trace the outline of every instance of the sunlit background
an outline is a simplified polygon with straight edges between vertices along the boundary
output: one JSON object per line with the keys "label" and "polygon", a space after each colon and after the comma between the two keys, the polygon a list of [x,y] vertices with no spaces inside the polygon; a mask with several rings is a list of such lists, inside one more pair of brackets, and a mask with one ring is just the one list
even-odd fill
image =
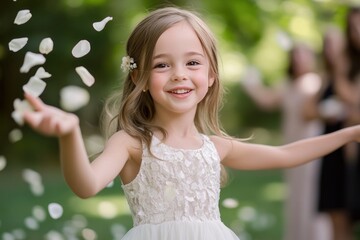
{"label": "sunlit background", "polygon": [[[221,61],[221,78],[227,89],[225,105],[220,115],[225,128],[231,135],[243,138],[253,136],[252,141],[274,145],[281,143],[280,124],[280,112],[264,112],[258,109],[242,90],[239,84],[245,71],[252,65],[259,69],[266,84],[273,85],[286,78],[287,52],[295,41],[305,42],[317,52],[321,50],[322,34],[327,26],[333,23],[342,29],[348,1],[334,0],[229,0],[225,1],[209,0],[189,1],[121,0],[60,0],[56,1],[34,0],[1,0],[0,5],[0,233],[0,239],[6,240],[19,239],[120,239],[132,225],[130,213],[118,179],[95,197],[82,201],[70,191],[61,175],[58,157],[58,144],[56,139],[39,136],[27,127],[17,125],[10,115],[14,110],[14,99],[23,99],[22,87],[35,73],[37,66],[26,73],[20,73],[26,51],[38,52],[41,40],[50,37],[54,43],[53,51],[49,53],[43,66],[52,76],[45,80],[46,87],[40,98],[51,105],[60,106],[60,90],[67,86],[74,85],[86,90],[90,96],[88,104],[75,112],[79,116],[89,156],[102,150],[103,140],[98,128],[98,120],[104,100],[109,93],[119,87],[124,76],[120,68],[127,37],[135,25],[150,10],[170,3],[199,11],[218,38]],[[230,172],[230,183],[222,190],[221,211],[223,222],[244,240],[281,239],[284,225],[283,204],[286,189],[281,170],[251,172]],[[86,56],[79,58],[72,57],[71,50],[81,39],[91,42],[91,50]],[[85,85],[74,69],[82,65],[95,77],[95,83],[90,87]],[[28,44],[17,52],[9,51],[8,43],[14,38],[28,37]],[[18,11],[29,9],[32,15],[29,21],[21,25],[13,24]],[[91,25],[108,16],[113,17],[99,33]]]}

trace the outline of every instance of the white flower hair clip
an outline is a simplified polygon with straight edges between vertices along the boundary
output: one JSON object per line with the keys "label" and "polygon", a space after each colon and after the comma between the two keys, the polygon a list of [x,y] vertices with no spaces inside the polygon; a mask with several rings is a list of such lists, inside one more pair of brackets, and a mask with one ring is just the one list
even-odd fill
{"label": "white flower hair clip", "polygon": [[122,58],[122,62],[121,67],[124,73],[125,72],[131,72],[132,70],[137,68],[137,64],[135,63],[134,59],[129,56],[126,56]]}

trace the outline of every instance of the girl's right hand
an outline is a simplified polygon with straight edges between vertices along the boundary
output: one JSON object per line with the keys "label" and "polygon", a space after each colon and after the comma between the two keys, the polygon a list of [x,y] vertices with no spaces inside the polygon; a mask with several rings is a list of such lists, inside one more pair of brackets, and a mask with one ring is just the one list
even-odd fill
{"label": "girl's right hand", "polygon": [[70,133],[78,127],[79,123],[78,117],[74,114],[63,111],[55,107],[48,105],[44,103],[38,98],[31,95],[25,93],[25,97],[34,109],[34,112],[24,112],[24,121],[31,127],[38,132],[45,135],[50,136],[62,137]]}

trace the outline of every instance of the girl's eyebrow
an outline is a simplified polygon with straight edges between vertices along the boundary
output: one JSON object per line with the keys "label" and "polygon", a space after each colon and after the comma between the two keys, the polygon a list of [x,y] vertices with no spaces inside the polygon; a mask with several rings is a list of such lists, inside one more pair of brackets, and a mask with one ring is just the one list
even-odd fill
{"label": "girl's eyebrow", "polygon": [[[200,52],[192,51],[188,52],[184,55],[186,56],[187,56],[187,57],[196,55],[202,57],[204,57],[204,54]],[[153,58],[153,60],[164,57],[167,57],[172,54],[163,53],[162,53],[155,55]]]}

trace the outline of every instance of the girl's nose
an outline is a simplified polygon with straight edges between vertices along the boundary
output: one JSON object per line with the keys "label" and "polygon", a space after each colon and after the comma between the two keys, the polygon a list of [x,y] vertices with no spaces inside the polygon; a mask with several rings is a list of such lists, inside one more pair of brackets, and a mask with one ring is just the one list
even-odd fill
{"label": "girl's nose", "polygon": [[177,70],[176,68],[173,74],[172,79],[174,81],[179,81],[186,80],[187,78],[186,74],[185,74],[183,69],[178,68]]}

